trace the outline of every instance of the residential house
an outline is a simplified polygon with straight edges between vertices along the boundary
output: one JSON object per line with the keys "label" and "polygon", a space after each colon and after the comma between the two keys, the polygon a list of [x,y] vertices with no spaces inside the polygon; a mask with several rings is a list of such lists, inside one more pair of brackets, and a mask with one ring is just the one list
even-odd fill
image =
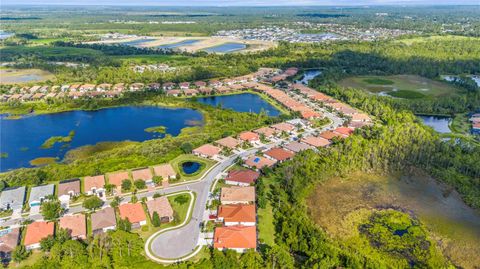
{"label": "residential house", "polygon": [[87,195],[95,195],[101,198],[105,197],[105,176],[103,175],[98,175],[96,176],[88,176],[84,178],[84,191],[85,191]]}
{"label": "residential house", "polygon": [[230,136],[223,138],[216,141],[214,142],[217,144],[222,147],[230,149],[232,149],[232,150],[239,146],[241,143],[242,142]]}
{"label": "residential house", "polygon": [[250,131],[246,131],[239,134],[239,139],[245,142],[253,143],[257,143],[260,142],[260,138],[258,134]]}
{"label": "residential house", "polygon": [[12,252],[18,245],[20,241],[20,228],[9,228],[0,231],[0,257],[2,261],[2,262],[6,262],[10,261]]}
{"label": "residential house", "polygon": [[167,83],[163,83],[162,87],[164,91],[171,90],[175,87],[175,83],[169,82],[165,82]]}
{"label": "residential house", "polygon": [[254,203],[255,201],[255,187],[251,186],[243,187],[235,186],[231,186],[233,187],[225,187],[221,188],[221,191],[220,200],[222,204],[245,204]]}
{"label": "residential house", "polygon": [[40,248],[40,241],[45,238],[49,236],[53,236],[55,227],[54,222],[37,221],[27,225],[26,230],[24,241],[23,243],[28,250],[36,249]]}
{"label": "residential house", "polygon": [[231,205],[220,205],[218,209],[217,216],[218,221],[223,222],[225,226],[233,226],[237,225],[248,226],[256,226],[256,209],[254,204],[233,204]]}
{"label": "residential house", "polygon": [[161,84],[159,83],[152,83],[148,84],[148,86],[149,90],[153,90],[155,91],[160,90],[161,86]]}
{"label": "residential house", "polygon": [[91,227],[93,235],[99,234],[100,233],[104,233],[110,230],[114,230],[116,227],[116,221],[115,212],[113,208],[111,207],[106,207],[91,214]]}
{"label": "residential house", "polygon": [[68,208],[70,200],[70,199],[79,195],[81,191],[80,188],[80,180],[78,179],[69,179],[71,180],[66,180],[59,182],[57,195],[62,204],[63,208]]}
{"label": "residential house", "polygon": [[183,90],[189,89],[190,85],[190,83],[188,82],[182,82],[180,84],[179,82],[179,87],[182,91]]}
{"label": "residential house", "polygon": [[226,227],[219,227],[215,228],[213,243],[213,247],[220,250],[227,249],[232,249],[240,253],[244,252],[249,249],[256,249],[257,243],[256,226],[228,226]]}
{"label": "residential house", "polygon": [[145,85],[142,83],[134,83],[132,84],[131,84],[129,88],[131,92],[132,91],[139,91],[144,89]]}
{"label": "residential house", "polygon": [[276,124],[275,124],[271,126],[273,129],[277,130],[277,132],[284,132],[288,134],[290,134],[294,132],[296,128],[295,127],[294,125],[284,122]]}
{"label": "residential house", "polygon": [[122,219],[128,219],[132,225],[132,228],[139,228],[139,227],[147,224],[146,217],[143,207],[141,203],[124,203],[126,204],[122,204],[118,207],[121,220]]}
{"label": "residential house", "polygon": [[265,167],[271,167],[276,164],[277,161],[272,159],[270,159],[260,156],[252,155],[245,160],[245,165],[253,169],[262,169]]}
{"label": "residential house", "polygon": [[183,94],[186,96],[194,96],[198,95],[199,91],[198,93],[198,90],[194,89],[185,89],[184,91],[183,89]]}
{"label": "residential house", "polygon": [[206,158],[214,158],[218,157],[218,156],[221,151],[222,150],[218,147],[214,146],[210,144],[206,144],[197,148],[192,151],[193,154],[199,156]]}
{"label": "residential house", "polygon": [[217,80],[211,80],[210,82],[209,80],[209,85],[215,88],[219,87],[223,85],[223,83]]}
{"label": "residential house", "polygon": [[112,88],[112,84],[105,83],[101,83],[103,84],[100,84],[96,87],[97,91],[102,91],[100,92],[108,91]]}
{"label": "residential house", "polygon": [[230,170],[227,175],[225,179],[225,183],[227,184],[241,186],[249,186],[255,183],[258,178],[259,178],[260,174],[258,172],[250,170]]}
{"label": "residential house", "polygon": [[49,196],[53,196],[54,194],[54,188],[55,188],[54,184],[49,184],[45,185],[32,187],[29,198],[29,206],[32,207],[40,206],[43,201]]}
{"label": "residential house", "polygon": [[116,186],[116,190],[115,193],[118,194],[122,193],[122,188],[121,188],[123,180],[130,180],[130,177],[128,172],[126,171],[121,171],[119,172],[111,173],[107,175],[109,184],[112,184]]}
{"label": "residential house", "polygon": [[163,180],[168,182],[169,179],[176,179],[177,175],[177,174],[171,164],[167,163],[168,164],[164,164],[158,165],[153,167],[154,173],[157,176],[162,177]]}
{"label": "residential house", "polygon": [[278,161],[280,163],[289,159],[293,158],[295,154],[293,152],[280,148],[276,147],[264,152],[264,155],[268,158]]}
{"label": "residential house", "polygon": [[284,148],[295,153],[297,153],[306,150],[315,148],[311,146],[306,144],[301,143],[294,141],[293,141],[283,146]]}
{"label": "residential house", "polygon": [[301,142],[314,147],[325,147],[331,144],[331,142],[325,138],[313,136],[306,136],[308,137],[303,137],[301,140]]}
{"label": "residential house", "polygon": [[87,237],[86,217],[82,214],[77,214],[75,215],[66,215],[60,218],[59,223],[59,227],[63,229],[66,229],[70,235],[72,239],[86,239]]}
{"label": "residential house", "polygon": [[112,90],[117,92],[121,92],[125,90],[125,84],[123,83],[116,83],[118,84],[114,84],[112,88]]}
{"label": "residential house", "polygon": [[178,97],[182,92],[181,90],[175,89],[169,89],[171,90],[167,90],[166,93],[167,96],[171,96]]}
{"label": "residential house", "polygon": [[325,131],[319,134],[320,137],[325,139],[330,140],[334,139],[335,137],[338,138],[343,138],[345,137],[341,134],[335,132],[329,131]]}
{"label": "residential house", "polygon": [[10,209],[16,214],[17,214],[21,213],[25,199],[26,192],[26,188],[27,187],[24,186],[20,187],[16,187],[8,188],[2,191],[0,195],[0,209],[3,210],[10,210]]}
{"label": "residential house", "polygon": [[254,132],[260,135],[263,135],[266,139],[270,139],[274,137],[277,132],[275,129],[268,127],[264,127],[254,130]]}
{"label": "residential house", "polygon": [[199,88],[203,88],[206,87],[207,83],[203,81],[198,81],[194,82],[194,85]]}
{"label": "residential house", "polygon": [[353,134],[354,132],[355,131],[351,128],[345,127],[339,127],[335,129],[334,132],[342,135],[345,137],[347,137]]}
{"label": "residential house", "polygon": [[146,202],[149,214],[152,219],[153,217],[154,212],[157,212],[162,223],[163,222],[170,222],[173,220],[174,216],[174,212],[171,206],[167,197],[163,196],[161,197],[155,198]]}
{"label": "residential house", "polygon": [[146,168],[142,169],[132,170],[132,177],[134,181],[138,180],[142,180],[146,182],[147,184],[151,184],[152,182],[153,176],[151,171],[150,168]]}

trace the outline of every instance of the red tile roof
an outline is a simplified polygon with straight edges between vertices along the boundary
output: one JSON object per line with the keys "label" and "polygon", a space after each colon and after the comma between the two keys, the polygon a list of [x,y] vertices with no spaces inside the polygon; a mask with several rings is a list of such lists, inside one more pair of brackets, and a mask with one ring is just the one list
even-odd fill
{"label": "red tile roof", "polygon": [[54,222],[37,221],[39,222],[34,222],[28,225],[26,229],[26,232],[24,240],[24,245],[27,246],[39,243],[42,239],[47,237],[50,235],[54,236]]}
{"label": "red tile roof", "polygon": [[265,167],[270,167],[274,165],[277,161],[268,159],[264,157],[258,156],[252,155],[254,156],[250,156],[245,162],[246,165],[250,167],[254,167],[258,169],[261,169]]}
{"label": "red tile roof", "polygon": [[77,214],[77,215],[64,216],[59,220],[59,224],[60,228],[69,230],[70,235],[74,238],[78,237],[81,238],[86,238],[87,233],[86,226],[86,222],[85,215],[81,214]]}
{"label": "red tile roof", "polygon": [[331,142],[325,138],[312,136],[308,136],[301,139],[301,142],[304,143],[308,144],[315,147],[321,147],[328,146]]}
{"label": "red tile roof", "polygon": [[221,190],[220,199],[222,203],[227,202],[227,203],[232,202],[237,202],[244,203],[255,202],[255,187],[251,186],[245,187],[231,186],[233,187],[225,187],[221,188]]}
{"label": "red tile roof", "polygon": [[134,204],[128,203],[124,204],[120,204],[119,209],[120,216],[123,220],[128,218],[131,223],[138,223],[146,220],[146,216],[143,207],[141,203],[136,203]]}
{"label": "red tile roof", "polygon": [[281,148],[273,148],[263,153],[266,155],[278,161],[283,161],[287,160],[291,158],[295,155],[294,153]]}
{"label": "red tile roof", "polygon": [[126,179],[130,180],[129,173],[126,171],[122,172],[120,172],[112,173],[108,175],[109,183],[114,185],[118,188],[117,189],[121,188],[122,181]]}
{"label": "red tile roof", "polygon": [[246,249],[250,248],[255,249],[257,245],[256,242],[256,226],[231,226],[229,227],[219,227],[215,228],[213,244],[214,242],[214,248],[239,248]]}
{"label": "red tile roof", "polygon": [[236,205],[219,205],[218,212],[217,216],[224,219],[224,222],[256,222],[256,212],[255,205],[247,205],[240,204]]}
{"label": "red tile roof", "polygon": [[216,141],[214,142],[221,146],[226,147],[232,149],[236,148],[236,147],[242,142],[230,136],[223,138]]}
{"label": "red tile roof", "polygon": [[152,173],[150,169],[151,168],[143,168],[145,169],[133,170],[132,172],[132,176],[133,180],[137,180],[139,179],[145,181],[151,180],[153,177]]}
{"label": "red tile roof", "polygon": [[226,181],[231,181],[243,183],[251,184],[255,182],[258,178],[260,175],[258,172],[250,170],[230,170],[225,180]]}
{"label": "red tile roof", "polygon": [[254,141],[258,141],[259,139],[259,135],[253,132],[249,131],[245,131],[245,132],[240,133],[239,138],[244,141],[250,141],[248,142]]}
{"label": "red tile roof", "polygon": [[332,140],[335,137],[340,138],[344,138],[344,136],[338,133],[337,133],[330,131],[324,131],[326,132],[322,132],[319,136],[323,138],[328,140]]}
{"label": "red tile roof", "polygon": [[98,175],[96,176],[88,176],[84,178],[84,191],[86,192],[92,189],[93,188],[100,189],[98,188],[103,188],[105,184],[105,176],[103,175]]}
{"label": "red tile roof", "polygon": [[222,150],[218,147],[214,146],[210,144],[205,144],[193,150],[193,153],[195,153],[208,156],[211,157],[220,153],[221,151]]}
{"label": "red tile roof", "polygon": [[333,131],[335,132],[345,136],[349,136],[349,135],[353,134],[354,130],[350,128],[346,127],[339,127]]}

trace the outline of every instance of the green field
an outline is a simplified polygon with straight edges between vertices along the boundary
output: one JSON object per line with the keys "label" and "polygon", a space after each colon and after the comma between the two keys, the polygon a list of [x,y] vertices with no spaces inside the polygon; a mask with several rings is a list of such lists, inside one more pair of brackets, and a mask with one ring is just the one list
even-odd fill
{"label": "green field", "polygon": [[[0,69],[0,78],[1,76],[0,84],[18,84],[34,82],[41,82],[49,80],[54,80],[55,76],[50,72],[38,69],[10,69]],[[0,49],[0,55],[4,52]]]}
{"label": "green field", "polygon": [[446,83],[441,82],[414,75],[394,75],[392,76],[364,76],[350,77],[345,79],[340,82],[340,85],[344,87],[360,88],[379,95],[388,95],[394,97],[408,99],[417,99],[429,97],[437,98],[438,97],[445,97],[456,93],[458,90],[454,87]]}

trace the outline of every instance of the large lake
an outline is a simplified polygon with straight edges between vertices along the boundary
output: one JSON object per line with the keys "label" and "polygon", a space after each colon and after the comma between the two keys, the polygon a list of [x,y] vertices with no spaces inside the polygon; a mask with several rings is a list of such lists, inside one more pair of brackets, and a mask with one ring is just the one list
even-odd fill
{"label": "large lake", "polygon": [[[126,107],[108,108],[95,111],[75,111],[26,117],[16,120],[5,119],[6,115],[0,115],[0,150],[2,154],[7,153],[8,157],[0,159],[0,172],[21,167],[30,167],[29,161],[41,157],[57,157],[62,160],[67,150],[86,145],[90,145],[105,141],[142,141],[164,136],[164,134],[146,132],[145,128],[159,126],[166,126],[166,133],[175,136],[179,134],[182,128],[203,123],[203,117],[200,112],[190,109],[175,109],[159,107],[142,106],[138,107],[130,106]],[[49,138],[53,136],[67,136],[72,129],[76,132],[74,138],[66,147],[61,144],[57,143],[51,148],[41,150],[40,146]]]}
{"label": "large lake", "polygon": [[451,122],[451,118],[450,117],[432,116],[418,116],[423,122],[426,125],[431,127],[436,131],[440,133],[451,133],[451,131],[449,127],[449,123]]}
{"label": "large lake", "polygon": [[201,40],[195,39],[190,39],[186,40],[170,44],[166,44],[157,46],[156,48],[165,49],[170,49],[179,48],[177,47],[192,45],[200,41]]}
{"label": "large lake", "polygon": [[241,94],[227,95],[219,96],[201,97],[197,98],[197,101],[208,105],[216,106],[220,105],[221,107],[231,109],[238,112],[248,112],[259,113],[263,110],[270,116],[278,116],[280,113],[280,111],[256,94],[250,93],[243,93]]}
{"label": "large lake", "polygon": [[245,44],[232,42],[228,42],[220,45],[204,49],[204,51],[211,53],[228,53],[237,51],[245,49],[247,47]]}

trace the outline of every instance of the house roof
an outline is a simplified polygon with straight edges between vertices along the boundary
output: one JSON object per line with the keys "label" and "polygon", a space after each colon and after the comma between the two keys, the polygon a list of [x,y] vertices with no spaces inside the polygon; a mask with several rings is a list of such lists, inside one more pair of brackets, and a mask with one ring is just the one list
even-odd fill
{"label": "house roof", "polygon": [[293,141],[289,143],[285,145],[284,144],[284,148],[296,153],[297,153],[304,150],[312,149],[313,147],[309,145],[301,143],[294,141]]}
{"label": "house roof", "polygon": [[24,245],[27,246],[39,243],[41,239],[45,238],[50,235],[54,236],[54,222],[37,221],[39,222],[34,222],[28,225],[26,229],[26,232],[24,240]]}
{"label": "house roof", "polygon": [[287,160],[291,158],[295,155],[293,152],[280,148],[273,148],[265,152],[264,153],[264,154],[278,161],[282,161]]}
{"label": "house roof", "polygon": [[119,172],[108,174],[108,177],[109,183],[114,185],[118,187],[121,187],[122,181],[126,179],[130,179],[129,174],[127,171],[121,171],[123,172]]}
{"label": "house roof", "polygon": [[221,194],[220,198],[222,202],[254,202],[255,200],[255,187],[251,186],[245,187],[241,187],[234,186],[230,187],[223,187],[221,190]]}
{"label": "house roof", "polygon": [[87,234],[86,225],[86,220],[85,215],[81,214],[76,214],[78,215],[67,215],[60,218],[59,223],[60,228],[65,229],[67,230],[72,237],[83,237],[85,238]]}
{"label": "house roof", "polygon": [[330,131],[324,131],[326,132],[322,132],[319,136],[323,138],[328,140],[332,140],[334,137],[343,138],[344,136],[338,133]]}
{"label": "house roof", "polygon": [[277,161],[266,158],[265,157],[252,155],[245,161],[245,164],[250,167],[254,167],[258,169],[261,169],[265,167],[270,167],[274,165]]}
{"label": "house roof", "polygon": [[80,180],[78,179],[69,179],[71,180],[66,180],[59,182],[58,189],[58,196],[67,195],[69,195],[69,192],[73,192],[76,194],[80,193]]}
{"label": "house roof", "polygon": [[96,176],[88,176],[84,178],[84,190],[87,191],[91,190],[92,188],[101,189],[99,188],[104,188],[105,182],[105,176],[103,175],[98,175]]}
{"label": "house roof", "polygon": [[250,184],[255,182],[259,177],[260,173],[250,170],[230,170],[225,180],[226,181],[231,181]]}
{"label": "house roof", "polygon": [[349,135],[353,134],[354,130],[350,128],[346,127],[339,127],[335,129],[334,132],[338,133],[345,136],[349,136]]}
{"label": "house roof", "polygon": [[217,215],[219,218],[223,218],[225,222],[256,222],[256,214],[255,205],[250,205],[238,204],[236,205],[221,205],[219,206]]}
{"label": "house roof", "polygon": [[133,203],[135,204],[130,203],[120,204],[119,209],[120,216],[123,220],[128,218],[131,223],[137,223],[146,220],[146,216],[143,207],[141,203]]}
{"label": "house roof", "polygon": [[171,165],[172,164],[166,163],[168,164],[164,164],[158,165],[153,167],[155,175],[162,177],[164,179],[169,179],[167,178],[176,176],[176,173]]}
{"label": "house roof", "polygon": [[13,228],[6,230],[2,231],[2,233],[0,237],[0,252],[3,253],[9,253],[15,249],[18,244],[20,240],[20,228]]}
{"label": "house roof", "polygon": [[301,142],[316,147],[323,147],[328,146],[331,142],[325,138],[313,136],[308,136],[301,139]]}
{"label": "house roof", "polygon": [[239,134],[239,139],[243,140],[244,141],[255,141],[259,140],[259,135],[256,133],[250,131],[246,131]]}
{"label": "house roof", "polygon": [[256,242],[256,226],[229,226],[227,227],[219,227],[215,228],[213,244],[214,244],[214,248],[251,248],[255,249],[257,245]]}
{"label": "house roof", "polygon": [[9,188],[2,191],[0,195],[0,206],[2,207],[6,207],[7,205],[14,210],[18,210],[23,208],[23,204],[25,200],[26,189],[25,185],[21,187]]}
{"label": "house roof", "polygon": [[33,203],[32,202],[41,200],[41,198],[45,198],[46,196],[53,195],[54,193],[54,185],[52,184],[49,184],[45,185],[32,187],[30,194],[29,201],[29,203]]}
{"label": "house roof", "polygon": [[353,114],[351,117],[352,121],[369,121],[371,120],[369,116],[367,114],[363,113],[359,113],[357,114]]}
{"label": "house roof", "polygon": [[105,208],[97,211],[91,214],[91,221],[92,231],[109,227],[117,225],[116,224],[115,210],[111,207],[107,207]]}
{"label": "house roof", "polygon": [[289,132],[294,130],[295,128],[295,126],[291,124],[283,122],[271,126],[271,127],[280,131],[282,131]]}
{"label": "house roof", "polygon": [[165,217],[173,217],[173,210],[167,198],[163,196],[164,197],[159,197],[152,200],[150,200],[146,202],[149,213],[151,217],[153,217],[153,213],[156,211],[160,218]]}
{"label": "house roof", "polygon": [[133,170],[132,172],[132,176],[133,180],[137,180],[139,179],[145,181],[151,180],[153,177],[152,173],[150,169],[151,168],[145,168],[143,169]]}
{"label": "house roof", "polygon": [[209,156],[211,157],[220,153],[221,151],[222,150],[218,147],[214,146],[210,144],[205,144],[193,150],[193,152],[199,154]]}
{"label": "house roof", "polygon": [[276,131],[275,129],[268,127],[264,127],[254,130],[254,132],[257,132],[255,133],[266,135],[264,136],[269,137],[275,135]]}
{"label": "house roof", "polygon": [[238,140],[230,136],[223,138],[216,141],[214,142],[221,146],[226,147],[232,149],[237,147],[241,142]]}

